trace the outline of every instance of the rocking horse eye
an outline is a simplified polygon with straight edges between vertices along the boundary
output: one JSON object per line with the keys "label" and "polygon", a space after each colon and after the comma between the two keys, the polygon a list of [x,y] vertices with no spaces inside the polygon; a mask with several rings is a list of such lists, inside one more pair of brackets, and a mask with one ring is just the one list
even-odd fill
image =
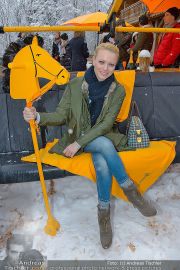
{"label": "rocking horse eye", "polygon": [[42,54],[36,54],[36,56],[40,56]]}
{"label": "rocking horse eye", "polygon": [[62,76],[63,78],[65,77],[63,76]]}

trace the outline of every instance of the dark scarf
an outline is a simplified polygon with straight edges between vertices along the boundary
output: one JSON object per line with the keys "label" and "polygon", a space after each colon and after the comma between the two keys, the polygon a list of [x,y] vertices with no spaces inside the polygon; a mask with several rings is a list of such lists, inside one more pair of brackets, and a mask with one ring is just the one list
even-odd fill
{"label": "dark scarf", "polygon": [[94,71],[94,67],[92,66],[86,71],[85,75],[85,79],[89,86],[88,91],[89,89],[89,108],[91,120],[91,126],[94,126],[98,117],[100,114],[103,106],[104,100],[105,97],[110,87],[110,86],[114,80],[114,74],[113,74],[105,80],[103,81],[98,81]]}

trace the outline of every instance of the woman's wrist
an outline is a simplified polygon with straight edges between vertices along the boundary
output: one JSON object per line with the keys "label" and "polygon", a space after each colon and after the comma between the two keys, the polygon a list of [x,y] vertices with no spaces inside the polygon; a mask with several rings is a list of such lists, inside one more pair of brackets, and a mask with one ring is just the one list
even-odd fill
{"label": "woman's wrist", "polygon": [[78,150],[82,147],[75,141],[74,143],[76,146]]}

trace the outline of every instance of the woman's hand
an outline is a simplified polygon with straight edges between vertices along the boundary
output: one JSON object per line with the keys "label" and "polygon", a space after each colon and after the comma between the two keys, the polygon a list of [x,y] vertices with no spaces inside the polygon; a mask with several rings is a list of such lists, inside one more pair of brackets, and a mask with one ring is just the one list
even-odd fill
{"label": "woman's hand", "polygon": [[30,107],[32,108],[25,107],[23,112],[23,116],[25,121],[28,122],[31,120],[35,120],[37,116],[37,112],[35,107]]}
{"label": "woman's hand", "polygon": [[76,141],[75,142],[66,147],[63,152],[66,157],[71,157],[72,158],[78,151],[81,147]]}

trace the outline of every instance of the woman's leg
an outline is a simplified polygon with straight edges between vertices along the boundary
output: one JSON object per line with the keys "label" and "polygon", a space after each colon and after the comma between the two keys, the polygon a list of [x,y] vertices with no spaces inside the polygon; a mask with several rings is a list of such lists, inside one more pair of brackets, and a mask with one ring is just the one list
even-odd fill
{"label": "woman's leg", "polygon": [[[128,180],[129,178],[126,172],[123,164],[112,142],[107,138],[103,136],[101,136],[97,138],[89,143],[85,148],[85,152],[89,152],[95,154],[99,154],[103,157],[106,162],[109,169],[109,173],[111,173],[111,175],[114,175],[120,186]],[[101,173],[100,171],[99,169],[99,173]]]}
{"label": "woman's leg", "polygon": [[125,170],[122,162],[112,142],[107,138],[103,136],[100,136],[88,144],[85,148],[85,152],[97,153],[101,154],[107,163],[107,165],[112,175],[114,175],[119,184],[122,188],[129,201],[145,216],[152,216],[156,215],[157,211],[156,210],[148,201],[144,199],[128,176]]}
{"label": "woman's leg", "polygon": [[102,247],[106,249],[110,247],[112,243],[112,231],[110,217],[110,198],[112,182],[112,175],[109,170],[107,163],[101,154],[97,153],[93,153],[92,156],[94,165],[96,172],[96,178],[98,197],[98,219],[100,234],[100,238],[102,246]]}
{"label": "woman's leg", "polygon": [[110,198],[112,182],[112,175],[109,169],[106,161],[101,154],[97,153],[92,153],[92,157],[96,173],[96,178],[98,197],[98,201],[101,208],[108,208],[110,203]]}

